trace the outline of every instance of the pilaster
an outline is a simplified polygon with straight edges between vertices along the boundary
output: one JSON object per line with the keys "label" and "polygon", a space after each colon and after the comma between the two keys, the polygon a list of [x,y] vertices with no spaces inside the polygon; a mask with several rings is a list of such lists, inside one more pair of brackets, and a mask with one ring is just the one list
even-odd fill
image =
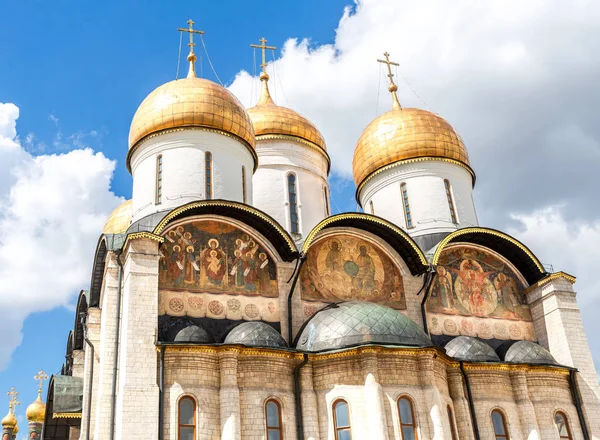
{"label": "pilaster", "polygon": [[511,371],[511,379],[514,396],[518,409],[522,429],[526,439],[529,440],[540,440],[540,430],[537,421],[535,410],[532,401],[530,400],[527,382],[527,379],[523,371]]}
{"label": "pilaster", "polygon": [[421,384],[427,407],[429,409],[427,418],[431,428],[430,432],[432,440],[441,440],[450,437],[449,426],[446,433],[444,420],[448,417],[446,416],[442,417],[441,408],[443,407],[440,394],[436,384],[436,380],[434,370],[434,360],[432,356],[419,356],[419,367],[421,374]]}
{"label": "pilaster", "polygon": [[383,391],[378,379],[379,375],[377,353],[373,351],[365,349],[362,353],[360,360],[364,383],[364,397],[367,416],[367,422],[369,426],[370,438],[374,440],[387,440],[388,438],[386,414],[384,404]]}
{"label": "pilaster", "polygon": [[[90,432],[93,432],[94,424],[94,417],[96,410],[95,402],[92,398],[92,402],[91,408],[87,408],[87,397],[90,392],[90,384],[92,384],[91,391],[93,397],[97,389],[99,357],[98,351],[100,336],[100,330],[101,312],[99,308],[94,307],[90,307],[87,312],[86,329],[86,336],[94,347],[94,355],[92,358],[92,351],[90,346],[84,340],[84,350],[85,354],[84,359],[83,382],[83,401],[82,408],[81,431],[85,433],[87,429],[88,412],[91,412],[90,421]],[[93,380],[90,373],[93,361]]]}
{"label": "pilaster", "polygon": [[317,396],[314,390],[313,373],[312,363],[309,362],[300,369],[300,384],[302,408],[302,413],[304,428],[304,436],[306,440],[320,440],[318,417],[318,403]]}
{"label": "pilaster", "polygon": [[220,403],[221,437],[222,440],[241,440],[240,419],[240,391],[238,385],[238,359],[239,351],[236,349],[230,349],[219,353],[220,379]]}
{"label": "pilaster", "polygon": [[453,404],[457,434],[460,439],[469,440],[474,440],[474,435],[473,426],[471,418],[469,404],[465,394],[465,390],[462,373],[459,368],[450,368],[447,370],[449,391]]}

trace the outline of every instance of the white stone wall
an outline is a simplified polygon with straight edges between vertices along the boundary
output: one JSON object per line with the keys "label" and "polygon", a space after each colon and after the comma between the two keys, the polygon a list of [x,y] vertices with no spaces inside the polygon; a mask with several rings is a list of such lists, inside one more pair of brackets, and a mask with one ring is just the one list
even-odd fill
{"label": "white stone wall", "polygon": [[[472,194],[472,178],[470,173],[462,167],[454,164],[440,161],[426,161],[420,162],[401,164],[381,172],[366,183],[361,190],[359,198],[365,212],[371,213],[371,201],[373,204],[374,214],[384,218],[405,230],[412,236],[443,232],[450,232],[460,228],[478,225]],[[406,183],[413,224],[413,228],[408,229],[405,217],[401,187],[401,183]],[[453,224],[444,183],[444,178],[449,180],[458,223]]]}
{"label": "white stone wall", "polygon": [[257,152],[259,159],[259,167],[253,177],[253,205],[271,216],[291,234],[287,177],[291,172],[296,175],[300,237],[293,237],[302,242],[313,228],[327,216],[329,205],[329,197],[325,198],[325,190],[329,196],[327,160],[323,153],[303,144],[290,141],[276,140],[262,140],[257,142]]}
{"label": "white stone wall", "polygon": [[[205,152],[211,152],[213,161],[212,172],[213,193],[212,198],[243,202],[242,181],[242,166],[245,166],[246,184],[246,204],[252,204],[252,175],[254,168],[254,160],[249,150],[240,142],[233,138],[217,133],[192,129],[160,135],[150,139],[143,143],[132,156],[131,165],[133,180],[132,205],[133,222],[154,212],[172,209],[193,201],[205,199]],[[156,205],[156,178],[157,158],[161,153],[163,158],[162,191],[162,204]]]}

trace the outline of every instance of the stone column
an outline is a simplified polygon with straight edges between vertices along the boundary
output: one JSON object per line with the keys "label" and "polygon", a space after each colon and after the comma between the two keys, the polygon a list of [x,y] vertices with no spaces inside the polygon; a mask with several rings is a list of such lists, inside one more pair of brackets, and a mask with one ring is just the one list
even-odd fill
{"label": "stone column", "polygon": [[388,436],[386,415],[382,388],[378,380],[379,375],[377,354],[374,349],[363,349],[360,353],[360,360],[364,383],[364,398],[367,415],[368,431],[372,440],[387,440]]}
{"label": "stone column", "polygon": [[[84,341],[84,349],[85,353],[84,357],[83,382],[83,392],[82,415],[80,431],[85,434],[87,428],[88,412],[91,412],[90,421],[90,433],[92,433],[94,428],[94,417],[96,408],[95,406],[94,395],[97,388],[99,357],[98,351],[100,335],[100,330],[101,312],[99,308],[94,307],[90,307],[87,312],[86,327],[86,335],[94,347],[94,357],[92,358],[90,346]],[[91,377],[90,374],[92,362],[94,363],[93,370],[93,378],[91,408],[87,408],[87,397],[90,390]]]}
{"label": "stone column", "polygon": [[434,370],[435,366],[435,362],[432,354],[424,354],[419,356],[419,362],[421,385],[425,398],[425,402],[428,408],[429,422],[432,429],[430,438],[434,440],[440,440],[452,437],[449,428],[445,422],[447,415],[442,416],[442,408],[444,408],[444,414],[446,411],[442,403],[441,397],[436,382]]}
{"label": "stone column", "polygon": [[222,440],[241,440],[240,417],[240,393],[238,385],[237,368],[238,370],[238,357],[239,351],[235,348],[224,350],[219,353],[220,381],[220,403],[221,437]]}
{"label": "stone column", "polygon": [[459,368],[448,368],[447,370],[449,391],[453,404],[453,408],[458,438],[466,440],[474,440],[474,434],[469,405],[465,391],[462,373]]}
{"label": "stone column", "polygon": [[158,301],[158,242],[144,237],[130,240],[124,251],[124,267],[119,355],[119,370],[117,398],[115,436],[117,440],[150,438],[158,438],[158,406],[159,397],[157,381],[158,355],[156,348]]}
{"label": "stone column", "polygon": [[308,362],[300,371],[300,383],[302,407],[302,412],[304,428],[304,436],[306,440],[320,440],[318,414],[318,405],[317,396],[314,390],[312,362]]}
{"label": "stone column", "polygon": [[28,435],[27,439],[34,439],[38,440],[41,439],[41,435],[43,423],[36,422],[30,421],[28,424]]}
{"label": "stone column", "polygon": [[523,371],[512,371],[510,373],[513,391],[518,409],[524,436],[528,440],[540,440],[540,430],[538,426],[534,406],[529,397],[527,379]]}
{"label": "stone column", "polygon": [[537,285],[526,295],[531,308],[536,335],[540,344],[549,350],[559,364],[578,368],[577,380],[582,402],[583,409],[587,422],[591,437],[600,439],[600,387],[591,352],[584,330],[579,308],[576,301],[576,294],[573,289],[574,279],[566,274],[560,272],[552,275],[548,282]]}

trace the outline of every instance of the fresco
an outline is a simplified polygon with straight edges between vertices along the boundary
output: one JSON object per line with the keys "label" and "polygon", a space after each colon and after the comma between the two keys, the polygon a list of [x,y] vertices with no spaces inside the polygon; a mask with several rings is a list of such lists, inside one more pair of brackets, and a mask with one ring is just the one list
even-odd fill
{"label": "fresco", "polygon": [[319,241],[312,245],[308,252],[307,259],[301,270],[300,278],[302,291],[302,299],[307,301],[332,302],[359,300],[381,303],[397,309],[406,309],[406,302],[404,292],[402,275],[397,267],[385,253],[375,245],[361,238],[350,235],[335,235]]}
{"label": "fresco", "polygon": [[159,249],[160,255],[159,288],[173,291],[182,290],[201,293],[222,293],[255,296],[278,297],[276,265],[265,249],[250,235],[229,224],[212,220],[192,222],[174,227],[166,231],[165,238]]}

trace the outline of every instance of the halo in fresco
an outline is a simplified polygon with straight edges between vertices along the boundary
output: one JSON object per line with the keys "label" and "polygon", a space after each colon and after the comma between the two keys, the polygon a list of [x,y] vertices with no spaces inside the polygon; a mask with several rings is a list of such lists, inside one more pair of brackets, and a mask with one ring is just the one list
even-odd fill
{"label": "halo in fresco", "polygon": [[355,300],[360,300],[381,303],[397,309],[406,309],[406,304],[402,276],[398,268],[386,254],[375,245],[360,238],[350,235],[335,235],[318,241],[311,246],[308,252],[306,261],[301,270],[300,278],[302,289],[302,299],[308,301],[331,302]]}

